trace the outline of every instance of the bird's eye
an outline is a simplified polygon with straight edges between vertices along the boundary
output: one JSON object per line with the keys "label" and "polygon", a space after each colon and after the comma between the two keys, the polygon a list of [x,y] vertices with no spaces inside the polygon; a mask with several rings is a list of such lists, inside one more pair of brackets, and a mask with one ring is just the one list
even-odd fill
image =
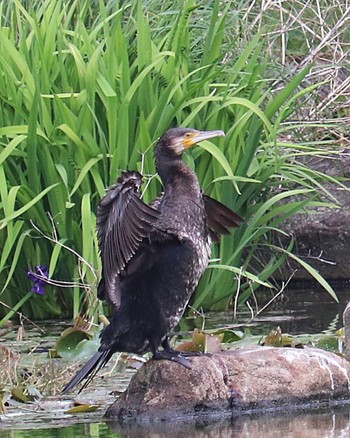
{"label": "bird's eye", "polygon": [[193,134],[189,132],[185,134],[186,139],[187,138],[191,138],[193,135]]}

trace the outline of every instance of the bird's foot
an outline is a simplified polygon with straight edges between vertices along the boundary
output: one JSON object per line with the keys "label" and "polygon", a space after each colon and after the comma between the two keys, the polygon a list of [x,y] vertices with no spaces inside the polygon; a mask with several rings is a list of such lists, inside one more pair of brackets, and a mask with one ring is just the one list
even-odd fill
{"label": "bird's foot", "polygon": [[212,355],[213,354],[209,352],[195,351],[181,351],[181,356],[185,357],[189,357],[204,356],[211,357]]}
{"label": "bird's foot", "polygon": [[191,364],[189,360],[185,357],[184,356],[182,352],[177,351],[170,349],[171,350],[166,349],[168,350],[156,351],[153,355],[153,359],[156,360],[169,360],[177,363],[183,366],[188,369],[192,368],[191,367]]}

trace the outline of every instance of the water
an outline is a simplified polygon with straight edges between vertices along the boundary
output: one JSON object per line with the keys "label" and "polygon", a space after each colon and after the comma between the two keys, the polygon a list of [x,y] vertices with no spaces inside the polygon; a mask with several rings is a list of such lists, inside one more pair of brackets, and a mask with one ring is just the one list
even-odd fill
{"label": "water", "polygon": [[[98,403],[102,406],[95,412],[87,414],[68,415],[64,413],[71,405],[72,397],[53,396],[35,405],[16,404],[8,408],[8,414],[0,416],[0,437],[23,438],[38,436],[42,438],[49,437],[168,437],[247,437],[272,438],[276,437],[321,438],[350,437],[350,405],[336,406],[311,410],[300,410],[273,412],[258,415],[248,414],[238,417],[189,422],[184,420],[173,424],[162,423],[150,425],[121,424],[104,421],[103,416],[106,407],[114,401],[114,395],[110,393],[110,389],[123,391],[134,371],[127,369],[117,371],[118,379],[98,379],[94,387],[90,387],[81,394],[82,401]],[[334,334],[342,325],[342,313],[350,295],[348,289],[336,290],[340,301],[338,305],[325,292],[289,291],[281,302],[271,307],[248,324],[249,331],[254,335],[262,336],[268,334],[271,329],[280,326],[283,332],[295,335],[321,336],[325,334]],[[19,341],[13,340],[13,332],[2,333],[1,341],[12,348],[19,348],[23,351],[30,351],[33,345],[33,338],[40,349],[52,348],[55,340],[60,332],[67,326],[65,322],[53,325],[39,324],[45,331],[46,335],[37,340],[40,330],[36,328],[27,328],[24,340]],[[189,318],[182,326],[189,330],[195,326],[200,327],[204,324],[207,329],[233,325],[232,311],[219,314],[208,314],[203,317]],[[249,321],[249,312],[239,312],[238,323]]]}
{"label": "water", "polygon": [[231,419],[211,420],[206,422],[188,423],[179,422],[174,424],[162,424],[130,426],[126,425],[122,426],[117,423],[100,421],[96,419],[92,422],[79,422],[75,419],[74,424],[69,425],[70,421],[67,421],[65,425],[51,421],[43,424],[40,430],[26,429],[21,428],[9,430],[0,430],[0,437],[5,438],[31,438],[36,435],[42,438],[62,438],[72,437],[79,438],[83,437],[100,438],[114,437],[143,438],[181,438],[185,437],[200,438],[215,438],[219,437],[246,438],[256,437],[263,438],[296,438],[348,438],[350,434],[350,407],[334,407],[330,408],[308,411],[297,411],[286,413],[269,413],[262,415],[247,415]]}

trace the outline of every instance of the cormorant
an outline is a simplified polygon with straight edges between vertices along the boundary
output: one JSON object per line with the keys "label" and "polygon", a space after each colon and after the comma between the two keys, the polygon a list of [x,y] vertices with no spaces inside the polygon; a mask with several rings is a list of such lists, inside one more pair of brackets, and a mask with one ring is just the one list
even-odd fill
{"label": "cormorant", "polygon": [[105,300],[114,306],[111,323],[102,330],[99,350],[64,388],[64,394],[87,377],[85,387],[99,370],[106,364],[115,352],[128,352],[141,354],[151,351],[154,359],[172,360],[190,367],[189,361],[180,353],[171,349],[168,338],[168,332],[177,325],[208,263],[212,241],[217,241],[220,234],[227,234],[229,227],[238,226],[243,219],[219,202],[203,194],[196,175],[182,160],[182,153],[188,148],[204,140],[225,135],[223,131],[200,131],[188,128],[174,128],[168,130],[158,141],[155,151],[155,163],[165,191],[148,206],[140,199],[142,175],[135,171],[124,171],[115,185],[108,189],[97,208],[97,230],[102,263],[102,277],[98,289],[98,298]]}

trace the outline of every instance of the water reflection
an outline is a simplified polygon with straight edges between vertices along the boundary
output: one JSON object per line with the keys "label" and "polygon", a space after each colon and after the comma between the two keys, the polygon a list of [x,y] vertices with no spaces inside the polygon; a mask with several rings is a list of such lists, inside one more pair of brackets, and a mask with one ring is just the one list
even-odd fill
{"label": "water reflection", "polygon": [[[334,301],[325,290],[315,291],[308,289],[295,291],[289,289],[282,300],[273,304],[265,311],[260,315],[256,316],[248,325],[251,329],[251,333],[266,335],[270,331],[272,327],[280,326],[283,333],[288,333],[292,335],[305,334],[305,333],[314,334],[324,332],[333,332],[342,327],[342,314],[347,303],[350,299],[349,288],[336,290],[339,302]],[[233,323],[232,311],[219,313],[212,312],[205,315],[205,328],[220,328],[224,325],[231,326]],[[252,318],[248,310],[240,309],[236,323],[246,325],[244,324]],[[197,318],[192,320],[188,320],[186,326],[190,331],[194,326],[201,327],[201,319]],[[262,308],[271,298],[271,294],[267,294],[259,299],[259,307]]]}
{"label": "water reflection", "polygon": [[156,437],[181,438],[188,436],[195,438],[234,438],[249,438],[253,437],[266,438],[287,438],[291,437],[306,438],[319,438],[350,437],[350,406],[345,406],[306,412],[298,412],[258,415],[247,415],[227,420],[222,420],[192,423],[181,423],[170,425],[164,423],[150,426],[121,426],[117,424],[110,424],[111,431],[119,436],[127,438],[152,438]]}
{"label": "water reflection", "polygon": [[103,422],[93,423],[80,423],[59,429],[54,423],[47,424],[45,429],[35,430],[1,430],[0,424],[0,436],[4,438],[31,438],[36,435],[42,438],[80,437],[97,438],[117,437],[124,438],[181,438],[185,437],[200,438],[249,438],[253,437],[266,438],[321,438],[350,437],[350,406],[314,410],[305,412],[297,411],[287,413],[283,412],[273,414],[255,415],[247,415],[231,419],[190,422],[182,421],[173,424],[161,423],[150,425],[121,425],[117,423],[107,423]]}

